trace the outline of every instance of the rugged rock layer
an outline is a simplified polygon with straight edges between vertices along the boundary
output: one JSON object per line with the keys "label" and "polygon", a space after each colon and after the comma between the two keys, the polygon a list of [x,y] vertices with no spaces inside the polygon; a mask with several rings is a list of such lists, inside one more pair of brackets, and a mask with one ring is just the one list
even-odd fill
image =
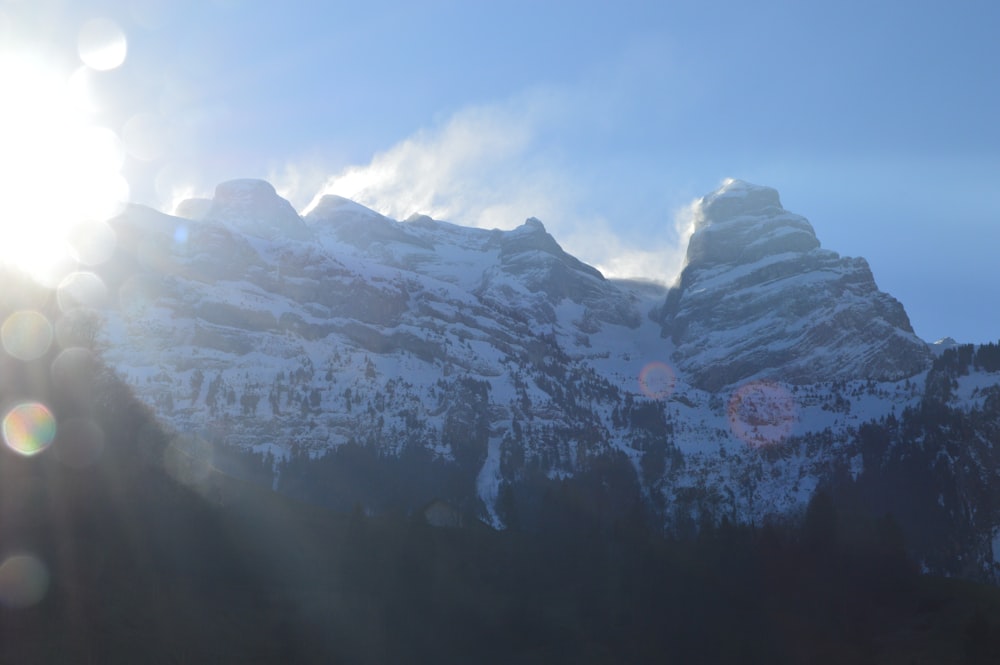
{"label": "rugged rock layer", "polygon": [[[857,478],[885,500],[876,514],[906,506],[912,533],[924,537],[927,569],[955,573],[973,566],[998,576],[997,460],[987,442],[997,441],[1000,370],[990,354],[963,347],[938,351],[955,368],[951,374],[929,372],[929,392],[948,403],[952,439],[922,435],[946,409],[920,409],[923,381],[869,382],[866,378],[911,377],[929,364],[928,348],[914,336],[900,304],[876,288],[866,262],[822,250],[808,221],[783,210],[775,190],[734,181],[701,200],[687,267],[677,288],[610,280],[565,252],[537,219],[508,231],[467,228],[417,215],[402,223],[340,197],[325,197],[304,219],[264,181],[237,181],[220,185],[213,199],[186,202],[174,217],[134,205],[111,223],[118,243],[112,259],[60,288],[60,308],[91,286],[103,315],[103,357],[169,425],[182,434],[172,444],[191,459],[190,482],[205,464],[336,509],[416,510],[437,498],[492,524],[544,529],[549,497],[582,497],[591,514],[608,530],[642,501],[665,526],[685,532],[700,520],[725,515],[750,522],[802,510],[815,488],[835,478]],[[740,383],[756,377],[783,381],[771,390]],[[80,329],[87,332],[90,311],[83,308]]]}
{"label": "rugged rock layer", "polygon": [[695,207],[696,221],[687,254],[687,263],[678,283],[667,296],[662,319],[664,332],[675,344],[674,362],[697,387],[715,391],[751,378],[775,378],[798,384],[865,378],[888,380],[914,375],[929,366],[930,358],[926,343],[916,337],[901,303],[878,289],[865,259],[845,257],[822,248],[807,219],[783,209],[776,190],[730,179],[719,190],[702,198]]}

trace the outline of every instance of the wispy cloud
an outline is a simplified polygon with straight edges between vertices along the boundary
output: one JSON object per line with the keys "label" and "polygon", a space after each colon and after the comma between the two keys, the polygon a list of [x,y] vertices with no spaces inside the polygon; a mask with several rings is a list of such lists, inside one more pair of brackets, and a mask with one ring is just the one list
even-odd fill
{"label": "wispy cloud", "polygon": [[[598,73],[600,79],[575,87],[539,87],[502,101],[463,108],[435,126],[419,131],[373,157],[369,164],[348,167],[323,180],[320,168],[301,164],[271,175],[277,190],[305,214],[326,194],[338,194],[399,220],[417,213],[473,227],[511,229],[530,217],[538,217],[566,250],[612,277],[637,277],[671,283],[683,264],[692,210],[654,209],[667,198],[656,192],[635,196],[638,183],[656,185],[659,175],[622,156],[623,164],[581,164],[579,154],[587,154],[587,145],[616,140],[616,122],[627,123],[632,87],[646,83],[610,70]],[[646,216],[646,227],[658,229],[653,237],[637,228],[636,211]],[[628,192],[617,189],[616,181],[636,185]],[[621,68],[633,71],[638,65],[630,58]],[[307,191],[316,193],[306,205]],[[620,167],[633,168],[635,173],[623,172]]]}
{"label": "wispy cloud", "polygon": [[551,96],[536,93],[522,96],[503,104],[469,107],[456,113],[439,127],[422,130],[386,151],[375,155],[368,165],[350,167],[328,179],[304,212],[308,212],[324,194],[337,194],[359,202],[394,218],[403,219],[416,212],[475,226],[509,228],[520,223],[528,216],[542,217],[559,209],[559,199],[567,185],[549,162],[536,155],[539,135],[558,100]]}
{"label": "wispy cloud", "polygon": [[633,278],[657,281],[667,284],[672,284],[685,265],[687,244],[693,231],[698,212],[697,200],[673,212],[673,235],[650,239],[640,246],[630,242],[615,231],[606,220],[593,220],[589,223],[570,227],[565,238],[557,238],[569,252],[598,268],[605,276],[619,278]]}
{"label": "wispy cloud", "polygon": [[271,168],[268,173],[267,180],[274,186],[277,193],[290,202],[297,210],[302,211],[310,206],[317,192],[324,192],[330,179],[330,168],[326,166],[318,158],[309,158],[286,163],[280,168]]}

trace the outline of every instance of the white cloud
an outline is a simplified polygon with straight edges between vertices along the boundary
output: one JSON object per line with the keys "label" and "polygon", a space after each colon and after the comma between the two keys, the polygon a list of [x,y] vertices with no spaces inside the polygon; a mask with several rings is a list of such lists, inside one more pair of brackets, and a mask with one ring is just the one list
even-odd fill
{"label": "white cloud", "polygon": [[302,210],[307,207],[318,191],[323,191],[329,179],[329,169],[316,159],[312,159],[286,164],[280,169],[273,168],[269,171],[267,179],[274,187],[279,196],[289,201],[296,210]]}
{"label": "white cloud", "polygon": [[376,154],[369,165],[349,167],[328,180],[304,212],[308,212],[323,194],[337,194],[359,202],[393,218],[404,219],[415,212],[472,226],[510,228],[519,224],[528,216],[541,217],[557,209],[551,201],[564,187],[549,164],[540,164],[533,153],[538,133],[551,100],[539,95],[526,95],[507,104],[467,108],[455,114],[440,128],[420,131],[384,152]]}
{"label": "white cloud", "polygon": [[641,246],[629,243],[611,229],[606,222],[596,221],[574,228],[561,243],[567,251],[599,269],[606,277],[619,278],[635,278],[660,282],[668,285],[672,284],[684,267],[687,244],[693,230],[698,207],[697,200],[675,212],[673,222],[676,242],[670,238],[652,239]]}
{"label": "white cloud", "polygon": [[471,227],[511,229],[536,216],[567,251],[612,277],[637,277],[671,283],[682,265],[691,219],[689,208],[679,212],[671,229],[669,210],[663,210],[663,238],[637,238],[624,217],[636,202],[593,193],[607,190],[607,182],[596,182],[601,170],[567,161],[558,145],[569,132],[571,140],[588,131],[588,119],[603,102],[577,92],[535,90],[502,103],[464,108],[437,127],[420,131],[375,156],[368,165],[348,167],[325,181],[307,206],[300,205],[304,188],[318,180],[315,168],[289,167],[275,180],[276,189],[305,214],[326,194],[336,194],[356,201],[395,219],[405,219],[416,212]]}
{"label": "white cloud", "polygon": [[192,183],[192,178],[177,178],[175,181],[173,171],[163,170],[157,180],[157,195],[160,201],[158,209],[168,214],[175,215],[180,205],[190,199],[211,199],[214,193]]}
{"label": "white cloud", "polygon": [[595,265],[606,277],[619,278],[636,278],[660,282],[668,285],[672,283],[683,262],[684,254],[682,249],[666,245],[651,249],[644,249],[622,246],[612,240],[610,251],[604,252],[606,258],[596,261]]}

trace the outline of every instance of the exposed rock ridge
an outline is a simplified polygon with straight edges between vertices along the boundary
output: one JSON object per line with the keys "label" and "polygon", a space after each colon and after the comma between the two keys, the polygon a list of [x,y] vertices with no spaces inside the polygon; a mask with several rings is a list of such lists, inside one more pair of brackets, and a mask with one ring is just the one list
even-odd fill
{"label": "exposed rock ridge", "polygon": [[822,248],[811,225],[805,218],[785,210],[775,189],[729,179],[716,191],[702,198],[695,206],[695,228],[679,283],[668,293],[662,321],[665,333],[675,342],[675,362],[698,387],[714,391],[754,378],[771,378],[802,384],[830,380],[900,378],[918,373],[929,365],[930,357],[926,344],[915,335],[901,303],[878,289],[865,259],[844,257]]}

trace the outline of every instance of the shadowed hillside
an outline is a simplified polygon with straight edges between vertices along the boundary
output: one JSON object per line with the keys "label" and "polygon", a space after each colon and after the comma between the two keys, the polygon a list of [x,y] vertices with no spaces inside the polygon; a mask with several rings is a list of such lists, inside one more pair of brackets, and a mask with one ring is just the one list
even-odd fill
{"label": "shadowed hillside", "polygon": [[[60,312],[51,293],[10,277],[3,307],[5,352],[0,359],[4,445],[0,459],[0,663],[168,663],[213,662],[268,663],[580,663],[746,662],[751,663],[987,663],[999,655],[1000,595],[995,589],[918,576],[907,556],[902,532],[891,518],[874,518],[820,492],[799,522],[752,527],[704,522],[685,535],[656,532],[639,501],[630,510],[607,511],[597,493],[609,469],[538,487],[537,511],[520,513],[521,525],[499,533],[473,520],[461,528],[433,528],[417,513],[389,510],[378,517],[306,505],[216,470],[212,449],[194,438],[170,436],[101,360],[86,311]],[[24,342],[45,338],[45,321],[53,327],[52,344]],[[31,337],[15,335],[26,320],[33,325]]]}

